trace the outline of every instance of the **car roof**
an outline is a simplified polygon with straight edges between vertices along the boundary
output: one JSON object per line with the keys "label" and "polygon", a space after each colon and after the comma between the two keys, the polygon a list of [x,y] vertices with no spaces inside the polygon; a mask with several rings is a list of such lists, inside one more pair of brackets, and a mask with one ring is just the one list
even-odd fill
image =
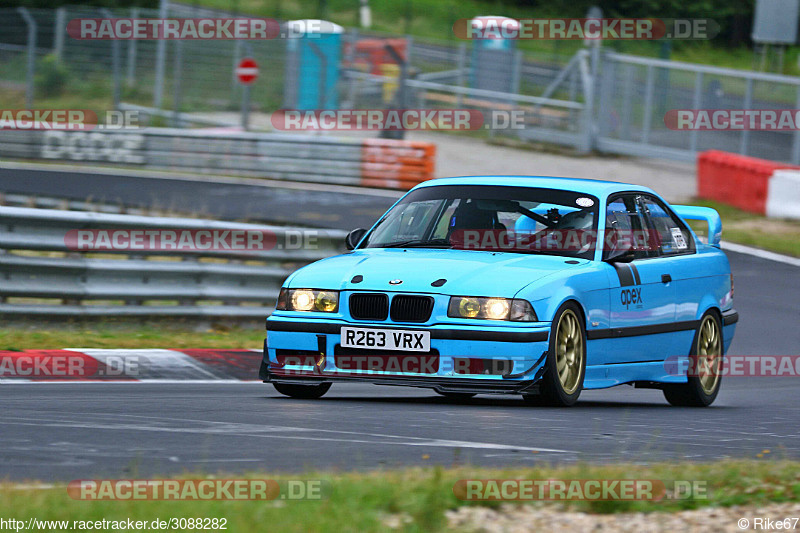
{"label": "car roof", "polygon": [[439,178],[421,183],[414,188],[447,185],[483,185],[533,187],[547,188],[580,192],[593,195],[601,199],[614,192],[629,191],[640,191],[656,194],[653,190],[647,187],[619,182],[579,178],[537,176],[503,175],[495,176],[470,176]]}

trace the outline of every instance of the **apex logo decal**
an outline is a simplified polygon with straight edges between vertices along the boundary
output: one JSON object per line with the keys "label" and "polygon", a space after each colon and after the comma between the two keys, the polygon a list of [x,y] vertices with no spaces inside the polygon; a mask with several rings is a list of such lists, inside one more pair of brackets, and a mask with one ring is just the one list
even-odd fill
{"label": "apex logo decal", "polygon": [[620,300],[622,305],[626,305],[625,306],[627,310],[631,304],[638,305],[644,303],[641,294],[641,287],[638,288],[628,289],[623,289],[620,294]]}

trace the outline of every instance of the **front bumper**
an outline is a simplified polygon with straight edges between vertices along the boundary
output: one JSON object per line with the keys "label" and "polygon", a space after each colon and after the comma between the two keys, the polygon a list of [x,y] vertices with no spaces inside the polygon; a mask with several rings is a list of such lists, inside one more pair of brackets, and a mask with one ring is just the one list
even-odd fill
{"label": "front bumper", "polygon": [[[416,327],[391,323],[356,323],[337,320],[299,319],[272,315],[267,321],[267,331],[260,377],[264,382],[299,383],[318,383],[332,381],[354,381],[390,385],[424,387],[446,392],[503,393],[534,393],[543,370],[548,346],[549,324],[540,324],[530,327],[488,327],[479,329],[449,324],[424,325]],[[411,331],[429,330],[431,337],[431,352],[420,353],[408,352],[399,353],[371,350],[364,358],[400,358],[405,363],[409,357],[428,358],[429,366],[423,371],[416,367],[407,372],[405,367],[373,369],[369,367],[357,369],[348,368],[343,361],[360,357],[346,354],[340,345],[341,326],[373,328],[407,329]],[[474,371],[472,363],[478,361],[489,369],[495,361],[502,367],[502,372]],[[302,364],[287,363],[286,353],[303,354]],[[465,360],[469,362],[468,368],[464,367]]]}

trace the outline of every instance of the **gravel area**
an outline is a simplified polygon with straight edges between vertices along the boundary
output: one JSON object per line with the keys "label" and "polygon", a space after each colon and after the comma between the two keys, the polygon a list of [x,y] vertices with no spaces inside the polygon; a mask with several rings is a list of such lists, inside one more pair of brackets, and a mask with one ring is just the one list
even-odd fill
{"label": "gravel area", "polygon": [[[588,531],[651,533],[670,532],[712,533],[763,530],[778,530],[777,524],[770,526],[764,521],[757,527],[756,517],[776,521],[800,516],[800,503],[789,503],[760,506],[708,507],[695,510],[673,512],[594,514],[560,510],[550,507],[505,505],[498,509],[483,507],[462,507],[455,511],[447,511],[448,524],[453,530],[492,533],[520,533],[538,530],[583,532]],[[800,520],[796,524],[793,519],[788,522],[790,532],[793,528],[800,531]],[[746,524],[739,525],[740,519],[748,520]]]}

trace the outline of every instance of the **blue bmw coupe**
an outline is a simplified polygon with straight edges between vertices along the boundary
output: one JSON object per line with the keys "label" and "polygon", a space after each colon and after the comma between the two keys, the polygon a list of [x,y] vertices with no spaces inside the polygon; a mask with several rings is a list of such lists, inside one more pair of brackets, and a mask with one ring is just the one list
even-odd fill
{"label": "blue bmw coupe", "polygon": [[[660,389],[672,405],[708,406],[720,390],[723,356],[732,341],[738,316],[733,307],[733,281],[727,256],[720,250],[721,219],[712,208],[670,205],[650,188],[606,181],[526,176],[439,178],[414,187],[386,212],[369,230],[355,229],[347,237],[348,252],[304,266],[287,278],[280,292],[275,312],[269,317],[260,377],[283,394],[299,398],[319,398],[337,381],[364,381],[377,384],[425,387],[452,398],[468,398],[477,394],[519,394],[533,404],[574,405],[583,389],[599,389],[623,384]],[[685,220],[706,222],[708,230],[707,242],[701,241]]]}

